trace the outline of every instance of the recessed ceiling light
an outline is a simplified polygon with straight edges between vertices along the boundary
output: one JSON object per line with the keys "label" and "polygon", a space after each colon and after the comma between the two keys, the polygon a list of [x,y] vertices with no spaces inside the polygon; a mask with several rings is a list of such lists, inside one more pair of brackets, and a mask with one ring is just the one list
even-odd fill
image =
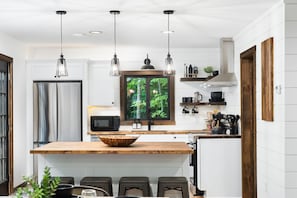
{"label": "recessed ceiling light", "polygon": [[161,33],[166,34],[171,34],[175,32],[172,30],[167,31],[169,30],[164,30],[166,31],[161,31]]}
{"label": "recessed ceiling light", "polygon": [[102,34],[103,32],[104,31],[100,31],[96,30],[97,31],[89,31],[89,34]]}
{"label": "recessed ceiling light", "polygon": [[79,37],[85,36],[85,34],[83,33],[73,33],[72,36]]}

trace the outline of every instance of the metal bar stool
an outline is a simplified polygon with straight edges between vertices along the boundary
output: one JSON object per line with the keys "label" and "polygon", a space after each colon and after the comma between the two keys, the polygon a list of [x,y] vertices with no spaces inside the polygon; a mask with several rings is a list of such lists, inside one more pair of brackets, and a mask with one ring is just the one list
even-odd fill
{"label": "metal bar stool", "polygon": [[119,191],[118,195],[121,196],[135,196],[148,197],[152,197],[152,192],[150,186],[149,178],[147,177],[121,177],[119,183]]}
{"label": "metal bar stool", "polygon": [[108,192],[111,196],[113,195],[112,182],[112,178],[110,177],[85,177],[80,180],[80,185],[89,186],[91,186],[101,188]]}
{"label": "metal bar stool", "polygon": [[176,197],[176,194],[181,194],[182,198],[189,198],[189,194],[188,183],[187,179],[184,177],[159,177],[158,180],[158,185],[157,196],[160,197]]}

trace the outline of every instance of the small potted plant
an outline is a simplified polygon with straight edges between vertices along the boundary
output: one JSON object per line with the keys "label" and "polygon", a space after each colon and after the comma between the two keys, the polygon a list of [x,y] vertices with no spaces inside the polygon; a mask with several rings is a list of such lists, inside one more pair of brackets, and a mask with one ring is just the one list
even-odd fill
{"label": "small potted plant", "polygon": [[54,194],[58,187],[60,182],[60,178],[58,177],[51,178],[50,168],[45,166],[43,178],[40,184],[40,186],[36,181],[36,179],[32,177],[28,177],[24,176],[23,178],[26,185],[25,187],[21,187],[17,189],[16,196],[18,198],[26,197],[31,198],[49,198]]}
{"label": "small potted plant", "polygon": [[208,66],[204,67],[204,72],[208,74],[208,76],[212,76],[211,75],[213,71],[213,67],[211,66]]}

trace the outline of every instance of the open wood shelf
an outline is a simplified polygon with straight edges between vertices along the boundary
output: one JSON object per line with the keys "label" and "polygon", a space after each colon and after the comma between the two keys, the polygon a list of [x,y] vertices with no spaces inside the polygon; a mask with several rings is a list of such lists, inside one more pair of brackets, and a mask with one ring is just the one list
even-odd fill
{"label": "open wood shelf", "polygon": [[206,105],[225,105],[228,103],[224,102],[197,102],[193,103],[180,103],[180,106],[191,106]]}
{"label": "open wood shelf", "polygon": [[213,78],[215,76],[210,76],[208,77],[186,77],[180,78],[180,81],[207,81]]}

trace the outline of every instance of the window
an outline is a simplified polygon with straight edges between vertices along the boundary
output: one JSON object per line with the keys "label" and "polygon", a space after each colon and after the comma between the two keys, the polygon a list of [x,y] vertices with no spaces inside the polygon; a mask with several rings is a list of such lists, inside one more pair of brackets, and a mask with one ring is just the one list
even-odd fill
{"label": "window", "polygon": [[174,117],[174,76],[163,76],[163,71],[157,71],[153,70],[151,71],[123,71],[121,77],[121,124],[132,124],[133,120],[137,119],[141,120],[143,124],[146,124],[149,119],[153,120],[154,124],[161,125],[171,124],[175,124]]}

